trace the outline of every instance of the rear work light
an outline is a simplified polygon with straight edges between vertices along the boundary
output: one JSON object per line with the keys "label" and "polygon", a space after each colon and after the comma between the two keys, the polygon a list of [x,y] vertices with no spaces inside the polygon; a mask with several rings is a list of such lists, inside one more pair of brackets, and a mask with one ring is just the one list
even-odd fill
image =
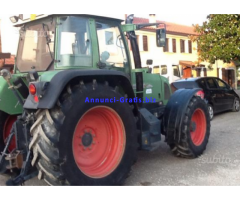
{"label": "rear work light", "polygon": [[197,96],[202,97],[200,98],[204,99],[204,92],[201,90],[197,92],[196,95]]}
{"label": "rear work light", "polygon": [[29,92],[31,95],[35,95],[36,93],[36,88],[34,84],[30,84],[29,87]]}

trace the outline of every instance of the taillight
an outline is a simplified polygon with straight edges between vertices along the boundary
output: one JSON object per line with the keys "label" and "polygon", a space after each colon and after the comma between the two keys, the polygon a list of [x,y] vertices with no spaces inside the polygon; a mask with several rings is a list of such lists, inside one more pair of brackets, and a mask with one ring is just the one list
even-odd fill
{"label": "taillight", "polygon": [[200,98],[204,99],[204,92],[201,90],[197,92],[196,95],[197,96],[202,97]]}
{"label": "taillight", "polygon": [[39,99],[37,95],[35,97],[34,95],[34,100],[35,102],[39,102]]}
{"label": "taillight", "polygon": [[36,88],[34,84],[30,84],[29,87],[29,93],[33,95],[37,94],[36,93]]}

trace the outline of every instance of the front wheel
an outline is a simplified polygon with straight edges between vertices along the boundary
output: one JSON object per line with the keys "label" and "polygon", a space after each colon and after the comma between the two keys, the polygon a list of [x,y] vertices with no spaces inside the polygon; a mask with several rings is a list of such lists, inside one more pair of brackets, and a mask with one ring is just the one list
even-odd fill
{"label": "front wheel", "polygon": [[180,140],[177,142],[170,145],[171,148],[174,155],[180,157],[191,158],[195,158],[201,155],[205,150],[209,139],[210,133],[210,120],[208,108],[206,104],[201,98],[197,97],[193,97],[188,106],[184,115],[184,118],[181,125],[179,125],[181,128],[181,133]]}
{"label": "front wheel", "polygon": [[211,104],[208,104],[208,108],[210,120],[212,120],[214,116],[214,112],[213,107]]}
{"label": "front wheel", "polygon": [[239,98],[235,98],[232,111],[235,112],[239,112],[240,108]]}

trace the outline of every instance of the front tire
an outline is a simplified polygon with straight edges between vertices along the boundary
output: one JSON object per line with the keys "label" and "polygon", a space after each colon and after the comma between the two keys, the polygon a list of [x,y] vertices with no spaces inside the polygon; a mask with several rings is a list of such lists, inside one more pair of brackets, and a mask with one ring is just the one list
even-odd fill
{"label": "front tire", "polygon": [[209,113],[210,121],[212,121],[214,117],[214,113],[213,106],[210,104],[208,104],[208,109]]}
{"label": "front tire", "polygon": [[51,185],[122,185],[128,175],[137,155],[137,132],[133,113],[128,103],[85,103],[86,98],[93,99],[100,98],[109,99],[114,98],[118,99],[122,97],[119,93],[109,86],[100,85],[96,86],[89,84],[85,86],[76,86],[67,89],[68,92],[63,94],[58,104],[54,109],[39,112],[36,122],[31,129],[33,136],[33,140],[29,147],[33,149],[34,156],[32,164],[37,166],[39,170],[39,178],[42,178]]}
{"label": "front tire", "polygon": [[235,98],[232,111],[235,112],[239,112],[240,108],[239,98]]}
{"label": "front tire", "polygon": [[209,139],[210,133],[210,119],[207,105],[206,104],[200,97],[193,97],[188,106],[186,110],[182,124],[181,135],[180,141],[172,144],[171,143],[170,147],[174,155],[178,157],[191,158],[196,158],[200,156],[205,150]]}

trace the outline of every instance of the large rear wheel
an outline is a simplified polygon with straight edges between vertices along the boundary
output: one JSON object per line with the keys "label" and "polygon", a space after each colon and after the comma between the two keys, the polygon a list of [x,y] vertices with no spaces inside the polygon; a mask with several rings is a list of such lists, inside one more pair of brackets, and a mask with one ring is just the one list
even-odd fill
{"label": "large rear wheel", "polygon": [[209,139],[210,133],[210,118],[208,108],[204,101],[199,97],[193,97],[188,106],[184,115],[184,118],[181,125],[178,126],[181,127],[181,134],[179,142],[170,145],[170,146],[172,150],[173,154],[179,157],[191,158],[195,158],[201,155],[205,150]]}
{"label": "large rear wheel", "polygon": [[30,130],[33,135],[33,139],[30,147],[33,151],[34,156],[32,164],[37,166],[39,170],[39,178],[42,178],[51,185],[121,185],[126,178],[137,156],[137,139],[136,126],[133,113],[130,105],[126,103],[103,103],[99,102],[89,103],[85,99],[110,99],[114,98],[118,99],[122,97],[119,93],[112,88],[106,85],[98,85],[86,84],[86,86],[74,86],[67,89],[54,109],[41,111],[37,113],[37,120]]}

